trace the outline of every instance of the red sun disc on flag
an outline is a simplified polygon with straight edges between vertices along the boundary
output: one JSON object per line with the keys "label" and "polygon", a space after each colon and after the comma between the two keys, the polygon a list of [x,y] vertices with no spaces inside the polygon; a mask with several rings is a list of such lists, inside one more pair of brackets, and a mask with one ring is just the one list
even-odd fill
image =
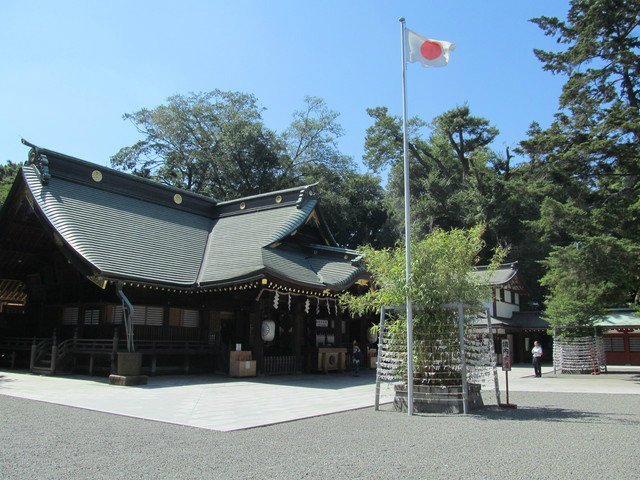
{"label": "red sun disc on flag", "polygon": [[426,41],[421,45],[420,50],[422,56],[428,60],[434,60],[442,55],[442,48],[439,44],[435,42]]}

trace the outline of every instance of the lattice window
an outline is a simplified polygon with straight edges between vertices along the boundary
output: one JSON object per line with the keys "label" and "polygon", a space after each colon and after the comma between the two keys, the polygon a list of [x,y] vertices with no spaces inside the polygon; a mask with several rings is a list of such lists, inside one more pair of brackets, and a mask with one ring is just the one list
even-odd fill
{"label": "lattice window", "polygon": [[189,328],[197,328],[199,325],[199,320],[200,312],[197,310],[190,309],[170,308],[169,324],[173,326]]}
{"label": "lattice window", "polygon": [[84,324],[87,325],[98,325],[100,322],[100,310],[99,308],[95,308],[93,309],[86,309],[84,312]]}
{"label": "lattice window", "polygon": [[603,339],[604,343],[605,351],[608,352],[625,352],[624,337],[604,337]]}
{"label": "lattice window", "polygon": [[640,352],[640,336],[630,336],[629,339],[629,347],[630,352]]}
{"label": "lattice window", "polygon": [[163,325],[164,311],[164,307],[154,307],[148,306],[150,307],[146,307],[146,325],[161,326]]}
{"label": "lattice window", "polygon": [[134,325],[145,325],[146,323],[146,306],[135,305],[133,306],[134,310],[132,317],[133,326]]}
{"label": "lattice window", "polygon": [[[133,305],[134,311],[132,317],[132,321],[134,325],[162,326],[164,322],[164,307],[151,306]],[[117,307],[120,312],[120,316],[122,316],[122,307]]]}
{"label": "lattice window", "polygon": [[78,323],[79,307],[64,307],[63,310],[63,325],[77,325]]}
{"label": "lattice window", "polygon": [[182,325],[183,327],[192,328],[197,328],[199,325],[199,310],[189,310],[185,309],[183,310]]}
{"label": "lattice window", "polygon": [[123,321],[123,310],[122,306],[113,306],[112,309],[112,319],[111,317],[112,324],[121,324]]}

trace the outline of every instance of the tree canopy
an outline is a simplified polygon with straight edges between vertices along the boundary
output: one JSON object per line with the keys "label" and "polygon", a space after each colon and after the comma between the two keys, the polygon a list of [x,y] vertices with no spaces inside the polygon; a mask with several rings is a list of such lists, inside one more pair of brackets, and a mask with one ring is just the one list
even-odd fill
{"label": "tree canopy", "polygon": [[[123,148],[111,158],[113,167],[169,185],[226,200],[307,184],[319,183],[318,190],[324,198],[323,209],[338,242],[351,248],[368,241],[377,246],[385,241],[386,214],[380,200],[383,195],[380,179],[368,173],[358,173],[352,159],[340,153],[337,140],[344,132],[338,121],[339,114],[329,108],[322,99],[308,96],[304,100],[303,108],[293,113],[291,125],[281,134],[263,124],[262,113],[264,109],[253,95],[237,92],[214,91],[171,96],[166,103],[153,109],[146,108],[124,115],[124,119],[130,121],[143,137],[133,145]],[[351,211],[349,223],[344,221],[345,208]]]}
{"label": "tree canopy", "polygon": [[4,165],[0,165],[0,206],[3,204],[7,197],[17,174],[22,164],[17,164],[9,161]]}
{"label": "tree canopy", "polygon": [[640,256],[637,247],[640,237],[640,113],[638,106],[640,67],[640,44],[637,36],[640,19],[640,2],[616,0],[573,0],[566,22],[550,16],[532,19],[547,35],[556,37],[563,50],[558,52],[534,51],[546,71],[567,76],[559,103],[559,110],[552,125],[546,129],[533,125],[528,139],[521,143],[522,149],[530,158],[529,178],[553,183],[541,205],[539,218],[531,224],[553,249],[544,263],[547,270],[542,282],[549,290],[545,312],[555,323],[588,324],[607,307],[624,305],[628,302],[638,303],[640,291]]}

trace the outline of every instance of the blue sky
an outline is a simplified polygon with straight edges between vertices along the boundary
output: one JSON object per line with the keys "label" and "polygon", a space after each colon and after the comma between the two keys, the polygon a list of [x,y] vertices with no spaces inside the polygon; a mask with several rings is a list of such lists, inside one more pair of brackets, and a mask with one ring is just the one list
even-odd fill
{"label": "blue sky", "polygon": [[133,125],[121,119],[123,114],[162,104],[170,95],[218,89],[253,93],[265,108],[264,124],[280,132],[285,129],[306,95],[321,97],[338,113],[346,134],[339,140],[341,151],[360,162],[366,129],[372,123],[366,112],[367,107],[387,106],[392,114],[401,114],[400,16],[405,17],[409,28],[429,38],[451,41],[457,46],[447,67],[427,69],[412,63],[407,70],[408,115],[429,119],[467,101],[474,115],[488,118],[501,132],[493,146],[499,152],[523,139],[532,120],[547,125],[551,122],[564,79],[543,71],[532,48],[557,49],[556,42],[527,20],[542,15],[565,18],[570,3],[564,0],[402,1],[367,0],[169,1],[57,1],[1,0],[0,9],[0,161],[24,162],[28,149],[20,144],[21,136],[41,146],[104,165],[120,149],[140,139]]}

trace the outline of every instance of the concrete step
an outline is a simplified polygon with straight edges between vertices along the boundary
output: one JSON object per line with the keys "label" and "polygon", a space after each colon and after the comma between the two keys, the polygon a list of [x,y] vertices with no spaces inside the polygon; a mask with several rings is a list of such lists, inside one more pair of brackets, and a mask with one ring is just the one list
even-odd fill
{"label": "concrete step", "polygon": [[32,369],[31,373],[37,375],[44,375],[49,376],[53,375],[51,367],[34,366]]}

